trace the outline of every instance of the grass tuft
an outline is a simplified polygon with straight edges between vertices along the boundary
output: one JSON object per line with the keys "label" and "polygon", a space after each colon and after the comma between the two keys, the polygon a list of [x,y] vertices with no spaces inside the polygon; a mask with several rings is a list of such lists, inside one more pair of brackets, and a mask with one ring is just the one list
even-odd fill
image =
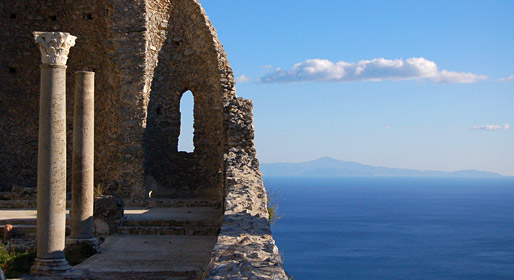
{"label": "grass tuft", "polygon": [[101,184],[99,184],[95,187],[94,188],[94,197],[98,197],[102,196],[106,193],[107,189],[107,187]]}
{"label": "grass tuft", "polygon": [[267,200],[268,219],[270,223],[271,224],[275,224],[278,220],[282,218],[283,216],[279,211],[279,204],[275,193],[269,189],[266,194]]}

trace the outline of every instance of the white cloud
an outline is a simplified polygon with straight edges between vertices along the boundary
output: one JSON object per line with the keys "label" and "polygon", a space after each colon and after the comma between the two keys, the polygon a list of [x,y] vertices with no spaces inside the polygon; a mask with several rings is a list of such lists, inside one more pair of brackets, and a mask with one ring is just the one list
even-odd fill
{"label": "white cloud", "polygon": [[391,125],[390,124],[386,124],[385,127],[387,129],[391,129]]}
{"label": "white cloud", "polygon": [[271,65],[263,65],[262,68],[266,69],[270,69],[274,67]]}
{"label": "white cloud", "polygon": [[420,57],[416,58],[390,60],[382,58],[367,60],[363,60],[356,63],[351,63],[343,61],[335,62],[323,59],[310,59],[300,63],[295,64],[290,70],[283,70],[278,68],[273,72],[258,79],[259,83],[280,83],[303,82],[307,81],[330,82],[369,81],[396,80],[411,80],[415,79],[424,80],[429,80],[438,83],[471,83],[489,78],[487,76],[470,73],[453,72],[445,70],[439,71],[435,62]]}
{"label": "white cloud", "polygon": [[250,81],[251,79],[252,78],[244,74],[242,75],[241,75],[235,78],[235,81],[238,83],[245,83]]}
{"label": "white cloud", "polygon": [[499,125],[495,125],[490,124],[486,125],[479,125],[471,126],[470,129],[473,130],[478,130],[493,131],[502,130],[506,130],[510,129],[510,125],[508,124],[502,125],[504,126]]}
{"label": "white cloud", "polygon": [[511,74],[510,76],[503,78],[498,79],[498,81],[503,82],[514,81],[514,74]]}

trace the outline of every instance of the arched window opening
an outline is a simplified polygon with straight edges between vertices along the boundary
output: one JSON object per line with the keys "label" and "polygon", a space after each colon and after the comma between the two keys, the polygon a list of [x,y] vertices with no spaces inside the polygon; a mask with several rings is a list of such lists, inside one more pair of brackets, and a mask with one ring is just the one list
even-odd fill
{"label": "arched window opening", "polygon": [[194,98],[192,92],[188,90],[184,93],[182,95],[180,102],[180,116],[181,120],[180,125],[180,132],[178,144],[178,151],[193,152],[194,148],[193,138],[194,130],[193,123],[194,125]]}

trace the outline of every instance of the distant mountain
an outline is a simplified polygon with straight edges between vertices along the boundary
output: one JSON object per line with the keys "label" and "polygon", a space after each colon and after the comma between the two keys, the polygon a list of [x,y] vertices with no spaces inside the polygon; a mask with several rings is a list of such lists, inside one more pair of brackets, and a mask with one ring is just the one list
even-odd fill
{"label": "distant mountain", "polygon": [[422,171],[410,169],[391,168],[372,166],[366,165],[354,162],[344,161],[337,160],[329,157],[324,157],[316,160],[298,163],[263,163],[260,165],[263,176],[295,176],[318,177],[336,177],[359,176],[399,176],[422,177],[501,177],[500,174],[489,172],[473,170],[465,170],[450,172],[430,170],[426,171]]}

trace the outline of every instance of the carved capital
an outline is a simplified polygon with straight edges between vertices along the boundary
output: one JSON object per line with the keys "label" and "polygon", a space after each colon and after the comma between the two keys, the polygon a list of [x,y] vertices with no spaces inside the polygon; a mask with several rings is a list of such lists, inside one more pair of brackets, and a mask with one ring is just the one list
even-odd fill
{"label": "carved capital", "polygon": [[41,52],[43,64],[51,64],[66,65],[67,59],[68,59],[69,49],[75,45],[75,41],[77,37],[73,36],[68,33],[62,32],[37,32],[33,32],[35,41],[39,46]]}

